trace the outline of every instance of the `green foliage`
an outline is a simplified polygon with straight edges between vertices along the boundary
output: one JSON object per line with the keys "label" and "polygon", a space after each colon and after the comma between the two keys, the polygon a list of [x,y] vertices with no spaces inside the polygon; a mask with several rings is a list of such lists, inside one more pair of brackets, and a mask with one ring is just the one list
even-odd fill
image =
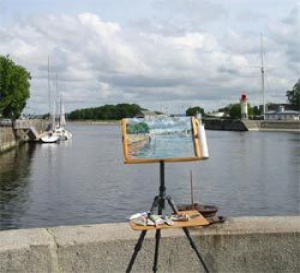
{"label": "green foliage", "polygon": [[151,132],[150,131],[150,129],[148,125],[144,122],[141,122],[137,124],[128,125],[127,129],[127,133],[130,134],[134,134],[143,133],[143,134]]}
{"label": "green foliage", "polygon": [[236,103],[238,104],[233,104],[229,105],[229,117],[233,119],[241,118],[241,107],[240,103]]}
{"label": "green foliage", "polygon": [[96,120],[119,120],[123,118],[132,118],[139,114],[140,114],[143,109],[138,105],[134,104],[130,104],[122,103],[124,104],[112,105],[105,105],[100,107],[92,108],[80,109],[73,111],[69,114],[68,113],[68,118],[71,120],[81,120],[85,119]]}
{"label": "green foliage", "polygon": [[186,115],[189,116],[197,116],[197,114],[202,114],[200,115],[205,116],[205,114],[204,109],[198,106],[196,107],[191,107],[186,110]]}
{"label": "green foliage", "polygon": [[228,116],[229,115],[230,105],[227,106],[222,108],[220,108],[219,107],[218,112],[223,112],[224,114],[224,116]]}
{"label": "green foliage", "polygon": [[260,109],[259,106],[255,106],[252,108],[252,112],[253,116],[258,116],[262,114]]}
{"label": "green foliage", "polygon": [[248,102],[248,116],[249,118],[253,118],[256,114],[256,113],[253,107],[251,107],[251,106]]}
{"label": "green foliage", "polygon": [[292,90],[288,90],[286,93],[286,95],[288,98],[288,100],[292,106],[293,109],[296,110],[300,111],[300,78],[297,83],[294,85]]}
{"label": "green foliage", "polygon": [[[228,112],[230,118],[235,119],[240,119],[241,117],[241,104],[239,103],[235,104],[232,104],[228,106],[229,111]],[[252,107],[251,107],[249,103],[247,105],[248,113],[248,117],[252,117],[254,115],[254,111]]]}
{"label": "green foliage", "polygon": [[29,72],[23,67],[14,63],[9,56],[5,57],[0,55],[0,113],[4,117],[12,119],[16,119],[19,117],[26,105],[26,101],[30,96],[30,81],[31,77]]}

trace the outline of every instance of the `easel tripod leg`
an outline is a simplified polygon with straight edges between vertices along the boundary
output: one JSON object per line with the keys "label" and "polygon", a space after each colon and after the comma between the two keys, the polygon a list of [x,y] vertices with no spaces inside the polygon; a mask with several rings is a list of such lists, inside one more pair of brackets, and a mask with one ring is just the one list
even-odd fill
{"label": "easel tripod leg", "polygon": [[134,252],[132,256],[129,264],[126,270],[126,273],[132,272],[131,271],[132,267],[139,251],[141,249],[143,241],[144,241],[145,236],[147,232],[146,230],[145,230],[141,232],[140,236],[136,245],[135,244]]}
{"label": "easel tripod leg", "polygon": [[152,213],[154,212],[154,210],[158,205],[160,199],[159,196],[156,196],[154,199],[149,212]]}
{"label": "easel tripod leg", "polygon": [[168,202],[169,205],[172,209],[175,214],[178,214],[178,210],[174,202],[170,196],[167,196],[166,198]]}
{"label": "easel tripod leg", "polygon": [[156,237],[155,253],[154,258],[153,271],[154,273],[157,272],[157,265],[158,257],[159,247],[161,235],[161,231],[162,230],[158,229],[156,231],[155,239]]}
{"label": "easel tripod leg", "polygon": [[190,235],[189,231],[187,227],[183,227],[184,232],[186,235],[189,241],[191,246],[194,250],[195,251],[198,258],[202,264],[204,268],[206,273],[209,273],[209,271],[206,265],[197,248],[193,240]]}

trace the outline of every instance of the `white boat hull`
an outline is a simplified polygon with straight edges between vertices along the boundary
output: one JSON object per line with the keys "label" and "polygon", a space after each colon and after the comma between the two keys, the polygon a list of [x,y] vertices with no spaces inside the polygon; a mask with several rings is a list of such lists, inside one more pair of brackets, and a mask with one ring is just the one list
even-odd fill
{"label": "white boat hull", "polygon": [[53,134],[54,133],[50,133],[46,135],[41,137],[40,140],[43,143],[54,143],[59,141],[59,137],[58,136]]}
{"label": "white boat hull", "polygon": [[72,133],[63,128],[58,128],[54,131],[54,135],[58,137],[59,139],[59,141],[63,141],[70,140],[72,137]]}

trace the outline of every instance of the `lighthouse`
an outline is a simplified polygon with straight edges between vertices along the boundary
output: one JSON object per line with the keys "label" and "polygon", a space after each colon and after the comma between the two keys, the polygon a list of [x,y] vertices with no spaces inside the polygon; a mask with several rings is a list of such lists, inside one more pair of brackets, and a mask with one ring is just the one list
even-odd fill
{"label": "lighthouse", "polygon": [[241,119],[248,119],[248,110],[247,101],[247,97],[246,93],[243,93],[241,96],[240,100],[241,108]]}

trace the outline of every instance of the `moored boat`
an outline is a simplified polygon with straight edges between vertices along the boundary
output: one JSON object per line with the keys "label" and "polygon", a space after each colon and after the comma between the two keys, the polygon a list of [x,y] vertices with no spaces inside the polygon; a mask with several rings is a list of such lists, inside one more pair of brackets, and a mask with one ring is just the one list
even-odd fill
{"label": "moored boat", "polygon": [[40,138],[40,142],[43,143],[55,143],[59,141],[59,137],[52,132],[50,131],[48,132]]}
{"label": "moored boat", "polygon": [[58,136],[59,140],[59,141],[63,141],[70,140],[72,137],[72,133],[65,129],[66,123],[65,113],[63,104],[62,103],[62,99],[60,99],[60,113],[58,126],[54,129],[54,135]]}
{"label": "moored boat", "polygon": [[67,130],[63,127],[59,127],[55,129],[54,134],[54,135],[58,137],[59,141],[63,141],[70,140],[72,137],[72,133]]}

